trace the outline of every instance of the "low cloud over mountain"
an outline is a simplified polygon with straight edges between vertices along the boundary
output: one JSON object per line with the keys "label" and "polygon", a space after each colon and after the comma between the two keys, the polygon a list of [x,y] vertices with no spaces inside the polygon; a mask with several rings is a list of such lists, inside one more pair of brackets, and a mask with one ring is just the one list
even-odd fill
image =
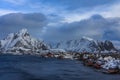
{"label": "low cloud over mountain", "polygon": [[50,18],[50,16],[48,17],[40,13],[31,13],[27,14],[19,13],[12,13],[10,14],[4,15],[0,17],[0,38],[4,38],[7,34],[11,32],[15,32],[23,28],[27,28],[33,36],[44,39],[46,41],[52,41],[76,39],[78,39],[83,36],[87,36],[98,40],[111,40],[116,43],[116,42],[119,43],[120,37],[119,35],[120,31],[120,27],[119,29],[120,23],[120,18],[106,18],[98,14],[92,15],[91,17],[77,21],[69,23],[65,22],[56,21],[56,24],[54,18],[52,15],[53,21],[47,18]]}
{"label": "low cloud over mountain", "polygon": [[54,40],[52,39],[57,40],[62,40],[66,39],[64,40],[69,39],[67,40],[71,39],[76,38],[74,39],[79,38],[82,36],[86,36],[91,37],[97,39],[105,39],[116,40],[120,40],[120,37],[118,36],[120,32],[119,25],[120,27],[120,18],[105,18],[100,15],[96,15],[98,14],[94,15],[87,19],[82,20],[77,22],[67,23],[56,25],[56,27],[48,27],[46,31],[46,32],[43,37],[45,37],[45,38],[50,40],[50,39]]}
{"label": "low cloud over mountain", "polygon": [[8,14],[6,15],[0,16],[0,31],[1,37],[2,37],[11,32],[15,32],[15,31],[20,29],[25,28],[29,29],[33,35],[35,35],[34,32],[35,30],[37,33],[41,31],[44,26],[47,25],[46,15],[45,17],[43,14],[39,13],[25,13],[27,14],[21,13],[10,13],[12,14]]}

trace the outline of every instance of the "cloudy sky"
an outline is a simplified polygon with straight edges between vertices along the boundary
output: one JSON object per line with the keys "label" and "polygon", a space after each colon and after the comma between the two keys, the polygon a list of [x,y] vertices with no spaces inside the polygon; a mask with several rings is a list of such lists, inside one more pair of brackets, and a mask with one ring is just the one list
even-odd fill
{"label": "cloudy sky", "polygon": [[4,38],[8,33],[12,32],[16,32],[23,28],[27,28],[29,32],[30,32],[32,36],[43,39],[47,41],[56,41],[60,40],[77,39],[81,38],[83,36],[92,37],[90,38],[101,40],[111,40],[116,44],[120,43],[120,34],[119,36],[120,30],[120,0],[0,0],[0,39]]}

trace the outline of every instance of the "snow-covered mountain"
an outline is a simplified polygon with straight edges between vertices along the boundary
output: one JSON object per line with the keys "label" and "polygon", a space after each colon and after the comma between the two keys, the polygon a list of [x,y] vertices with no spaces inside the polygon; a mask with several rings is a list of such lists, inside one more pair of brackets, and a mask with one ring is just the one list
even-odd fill
{"label": "snow-covered mountain", "polygon": [[86,37],[84,37],[80,39],[72,40],[64,41],[56,43],[50,45],[51,47],[51,48],[41,40],[36,39],[30,36],[30,35],[27,30],[28,29],[24,29],[20,30],[20,31],[16,33],[12,33],[8,35],[5,39],[1,40],[0,41],[0,52],[3,53],[12,53],[19,54],[17,53],[22,54],[31,54],[36,53],[47,52],[45,51],[50,52],[50,51],[54,52],[59,51],[57,52],[63,51],[61,52],[69,51],[82,52],[86,51],[84,52],[100,52],[102,51],[107,52],[112,51],[116,51],[116,50],[112,42],[107,40],[105,41],[100,41],[94,40],[90,38]]}
{"label": "snow-covered mountain", "polygon": [[112,42],[107,40],[105,41],[100,41],[94,40],[90,38],[86,37],[82,37],[82,38],[74,40],[72,40],[64,41],[52,44],[51,43],[51,48],[58,48],[61,49],[59,48],[64,49],[67,51],[71,51],[82,52],[105,52],[116,51],[116,50]]}
{"label": "snow-covered mountain", "polygon": [[8,35],[5,39],[1,40],[0,41],[0,51],[3,53],[8,53],[6,52],[10,53],[8,52],[21,53],[31,53],[41,50],[48,50],[49,48],[49,46],[44,43],[44,42],[31,37],[27,30],[28,29],[23,29],[21,30],[17,33],[12,33]]}

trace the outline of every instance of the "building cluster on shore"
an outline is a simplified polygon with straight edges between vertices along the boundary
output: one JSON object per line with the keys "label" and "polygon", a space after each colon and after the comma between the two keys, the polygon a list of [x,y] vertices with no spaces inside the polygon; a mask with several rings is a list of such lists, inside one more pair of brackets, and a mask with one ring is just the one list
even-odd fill
{"label": "building cluster on shore", "polygon": [[49,57],[61,59],[66,59],[66,58],[74,60],[74,59],[77,60],[82,61],[83,65],[95,68],[96,69],[99,71],[103,72],[104,73],[115,74],[120,72],[120,55],[116,53],[106,54],[99,54],[89,53],[85,52],[87,53],[63,53],[55,54],[49,53],[40,55],[40,56],[48,58]]}

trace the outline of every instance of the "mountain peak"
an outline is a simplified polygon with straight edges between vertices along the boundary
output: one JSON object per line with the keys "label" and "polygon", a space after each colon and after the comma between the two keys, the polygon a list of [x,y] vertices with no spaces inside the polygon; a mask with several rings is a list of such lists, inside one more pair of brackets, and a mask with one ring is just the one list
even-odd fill
{"label": "mountain peak", "polygon": [[18,36],[24,36],[28,34],[29,34],[27,29],[25,28],[23,29],[21,29],[18,34],[20,35]]}
{"label": "mountain peak", "polygon": [[24,33],[28,31],[26,30],[28,29],[24,28],[19,31],[22,33]]}
{"label": "mountain peak", "polygon": [[44,42],[31,37],[27,30],[28,29],[24,29],[20,30],[18,33],[12,33],[7,36],[7,38],[4,38],[6,39],[0,41],[1,45],[0,43],[1,47],[0,45],[0,51],[1,49],[5,51],[2,52],[16,52],[23,53],[21,52],[27,53],[32,52],[30,53],[40,50],[46,50],[50,47],[44,43]]}

